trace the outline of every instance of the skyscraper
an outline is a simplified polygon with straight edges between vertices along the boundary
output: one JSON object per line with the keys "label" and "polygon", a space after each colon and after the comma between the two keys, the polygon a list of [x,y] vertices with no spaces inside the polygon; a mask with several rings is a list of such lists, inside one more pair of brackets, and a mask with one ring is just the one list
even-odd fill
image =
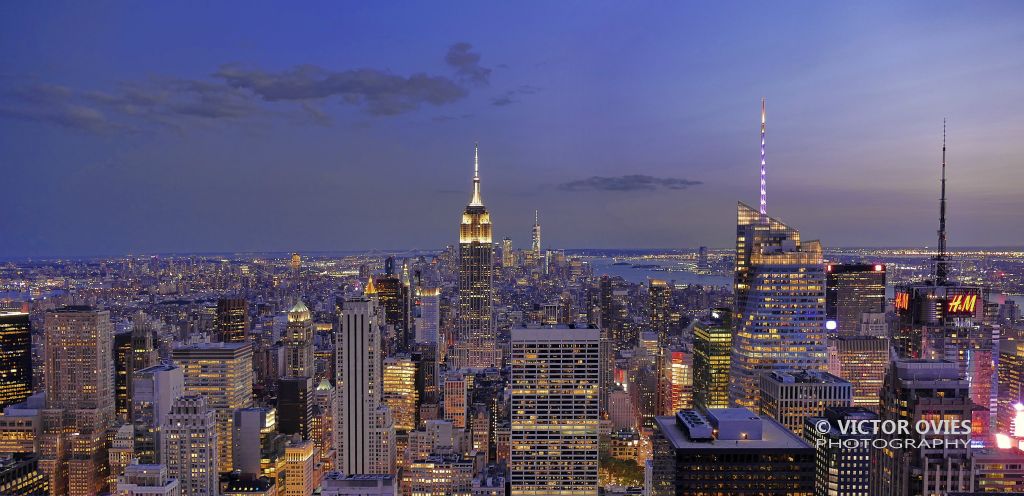
{"label": "skyscraper", "polygon": [[253,406],[253,382],[252,345],[247,342],[221,342],[217,343],[200,343],[174,349],[171,356],[174,363],[182,369],[185,381],[185,395],[200,395],[204,397],[206,406],[215,412],[217,441],[218,466],[227,471],[233,467],[233,421],[235,409]]}
{"label": "skyscraper", "polygon": [[826,372],[801,371],[792,373],[765,372],[760,375],[760,402],[759,413],[763,416],[771,417],[798,436],[803,436],[805,418],[822,416],[827,407],[850,407],[852,403],[852,386],[849,382]]}
{"label": "skyscraper", "polygon": [[532,229],[532,241],[531,248],[534,254],[535,260],[540,260],[542,256],[542,251],[541,228],[539,221],[539,211],[535,210],[535,222]]}
{"label": "skyscraper", "polygon": [[339,328],[336,338],[336,372],[337,398],[335,440],[337,451],[336,469],[348,474],[381,474],[394,473],[396,452],[394,428],[390,411],[383,402],[381,342],[382,311],[378,302],[376,289],[371,278],[362,296],[345,300],[341,311]]}
{"label": "skyscraper", "polygon": [[135,430],[134,453],[142,464],[160,463],[161,457],[159,452],[163,433],[173,401],[184,394],[184,376],[181,368],[170,364],[162,364],[146,368],[135,372],[133,379],[134,388],[132,398],[132,421]]}
{"label": "skyscraper", "polygon": [[671,311],[672,295],[671,288],[666,281],[657,279],[650,279],[648,286],[648,312],[651,331],[656,332],[658,337],[658,344],[664,346],[667,342],[671,319]]}
{"label": "skyscraper", "polygon": [[241,298],[222,298],[217,301],[216,316],[216,329],[218,341],[227,342],[246,342],[249,329],[249,323],[248,306],[246,300]]}
{"label": "skyscraper", "polygon": [[416,374],[416,364],[410,355],[400,355],[386,358],[384,363],[383,376],[383,401],[391,411],[396,430],[408,432],[416,428],[418,401],[417,390],[415,382]]}
{"label": "skyscraper", "polygon": [[307,377],[311,378],[315,375],[314,358],[314,333],[313,324],[308,308],[301,301],[297,301],[288,312],[285,358],[284,377]]}
{"label": "skyscraper", "polygon": [[108,472],[106,454],[104,450],[106,430],[114,420],[114,391],[113,330],[108,311],[85,306],[69,306],[46,314],[45,322],[46,342],[46,394],[45,409],[42,413],[43,431],[40,447],[40,470],[49,477],[53,494],[84,495],[97,493],[106,485]]}
{"label": "skyscraper", "polygon": [[394,258],[388,257],[391,262],[391,272],[386,272],[384,276],[376,279],[375,284],[378,300],[383,311],[384,323],[389,326],[390,336],[384,343],[385,349],[390,351],[389,354],[409,351],[414,340],[412,329],[409,288],[394,272]]}
{"label": "skyscraper", "polygon": [[829,264],[826,268],[826,324],[830,328],[829,335],[850,336],[860,334],[861,318],[862,313],[876,313],[885,311],[886,267],[881,264]]}
{"label": "skyscraper", "polygon": [[840,337],[829,340],[830,372],[849,381],[852,385],[853,397],[853,406],[866,408],[874,411],[878,411],[879,395],[890,358],[889,340],[883,337],[865,336]]}
{"label": "skyscraper", "polygon": [[29,314],[21,312],[6,312],[0,311],[0,412],[8,405],[19,403],[32,394],[32,368],[31,331]]}
{"label": "skyscraper", "polygon": [[757,377],[762,371],[825,370],[827,366],[827,352],[825,338],[825,279],[821,245],[817,240],[801,243],[799,231],[740,202],[738,208],[735,280],[735,327],[730,379],[730,401],[736,405],[756,408],[758,391]]}
{"label": "skyscraper", "polygon": [[502,241],[502,263],[503,267],[508,268],[512,268],[515,264],[515,254],[512,245],[512,241],[509,237],[505,237]]}
{"label": "skyscraper", "polygon": [[511,404],[512,423],[510,463],[511,495],[541,494],[592,495],[597,493],[598,475],[598,409],[600,356],[599,349],[599,330],[595,328],[542,327],[512,329]]}
{"label": "skyscraper", "polygon": [[278,432],[289,435],[299,435],[303,439],[309,439],[311,432],[311,419],[313,412],[313,403],[314,385],[311,377],[288,377],[280,380],[278,384],[278,399],[277,408]]}
{"label": "skyscraper", "polygon": [[700,409],[715,408],[727,408],[729,396],[729,378],[732,344],[732,321],[730,309],[716,308],[711,311],[708,317],[695,323],[693,330],[694,341],[693,348],[693,400],[695,407]]}
{"label": "skyscraper", "polygon": [[163,461],[167,467],[169,476],[178,480],[182,496],[217,496],[218,490],[219,473],[218,438],[214,409],[208,407],[206,400],[203,396],[181,396],[173,402],[164,433],[161,450]]}
{"label": "skyscraper", "polygon": [[815,449],[815,496],[861,496],[869,494],[870,454],[869,444],[873,438],[873,433],[862,434],[850,429],[844,429],[843,424],[849,425],[854,422],[872,421],[878,418],[876,412],[858,407],[830,407],[825,410],[822,416],[804,418],[803,433],[804,437]]}
{"label": "skyscraper", "polygon": [[473,195],[461,218],[458,275],[458,320],[455,367],[488,367],[497,365],[499,356],[496,352],[496,336],[493,324],[493,265],[492,226],[489,213],[483,203],[480,188],[478,148],[475,148],[473,185]]}

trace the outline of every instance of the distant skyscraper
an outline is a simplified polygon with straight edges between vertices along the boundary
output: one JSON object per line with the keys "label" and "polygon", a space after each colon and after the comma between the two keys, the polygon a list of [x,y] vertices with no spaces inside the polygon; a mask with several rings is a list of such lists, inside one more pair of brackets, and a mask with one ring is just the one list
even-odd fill
{"label": "distant skyscraper", "polygon": [[218,441],[214,409],[208,407],[204,396],[182,396],[175,400],[170,411],[162,442],[161,455],[171,477],[178,480],[182,496],[217,496],[218,492],[219,471],[218,458]]}
{"label": "distant skyscraper", "polygon": [[0,412],[7,406],[21,402],[32,394],[32,345],[30,319],[28,313],[18,312],[8,312],[0,311]]}
{"label": "distant skyscraper", "polygon": [[659,367],[658,410],[659,414],[670,415],[680,410],[693,409],[693,354],[689,349],[676,347],[663,347],[659,356]]}
{"label": "distant skyscraper", "polygon": [[246,408],[253,405],[253,382],[252,345],[246,342],[224,342],[222,343],[201,343],[178,348],[172,350],[172,359],[175,364],[182,368],[185,381],[185,395],[202,395],[208,408],[215,412],[216,419],[218,466],[226,471],[233,466],[233,410],[240,408]]}
{"label": "distant skyscraper", "polygon": [[734,336],[730,380],[730,400],[735,405],[755,408],[758,403],[758,375],[765,371],[826,370],[827,354],[825,339],[825,279],[821,245],[817,240],[801,243],[799,231],[740,202],[738,208],[735,280],[735,318],[736,332]]}
{"label": "distant skyscraper", "polygon": [[223,342],[246,342],[249,330],[249,323],[248,306],[245,299],[237,298],[223,298],[218,300],[216,312],[216,329],[219,340]]}
{"label": "distant skyscraper", "polygon": [[[414,340],[412,329],[409,288],[396,274],[388,274],[375,280],[375,286],[379,303],[383,310],[384,322],[389,327],[390,337],[383,343],[386,351],[391,351],[391,353],[408,352]],[[394,265],[393,258],[388,257]]]}
{"label": "distant skyscraper", "polygon": [[418,288],[417,307],[417,315],[415,319],[415,329],[416,327],[415,339],[417,343],[428,343],[437,344],[439,340],[440,317],[439,306],[440,290],[437,288]]}
{"label": "distant skyscraper", "polygon": [[532,229],[532,241],[531,248],[534,254],[536,260],[540,260],[542,256],[541,226],[539,222],[539,211],[535,211],[535,223]]}
{"label": "distant skyscraper", "polygon": [[889,340],[883,337],[865,336],[855,336],[845,337],[840,337],[829,340],[830,372],[849,381],[853,388],[853,406],[866,408],[874,411],[878,411],[879,395],[890,358]]}
{"label": "distant skyscraper", "polygon": [[416,364],[410,355],[401,355],[386,358],[384,362],[383,377],[383,401],[390,408],[394,422],[395,430],[407,432],[416,429],[416,423],[418,404],[417,390],[415,382],[416,376]]}
{"label": "distant skyscraper", "polygon": [[651,331],[657,333],[659,346],[667,344],[668,335],[670,326],[671,314],[672,292],[670,285],[665,280],[654,279],[650,279],[648,286],[648,311]]}
{"label": "distant skyscraper", "polygon": [[697,267],[698,273],[710,273],[710,265],[708,261],[708,255],[706,246],[700,246],[698,252],[697,263]]}
{"label": "distant skyscraper", "polygon": [[[961,491],[970,492],[973,484],[972,450],[969,444],[971,433],[939,435],[919,435],[917,428],[911,427],[909,435],[897,432],[889,433],[881,429],[878,438],[887,441],[879,447],[872,446],[871,458],[873,469],[870,475],[870,494],[901,496],[942,494]],[[949,432],[971,418],[973,405],[969,395],[969,382],[961,377],[957,364],[947,361],[915,360],[896,360],[890,365],[881,394],[880,420],[894,425],[902,421],[913,427],[920,421],[940,420],[954,427],[942,428],[942,432]],[[937,449],[920,448],[920,440],[933,438],[945,440],[944,446]],[[896,448],[893,439],[898,439],[903,443]],[[913,444],[902,440],[912,439]]]}
{"label": "distant skyscraper", "polygon": [[488,367],[497,365],[499,355],[496,351],[496,335],[493,325],[493,265],[492,226],[489,213],[483,203],[480,190],[478,150],[475,150],[473,188],[473,195],[462,216],[460,226],[458,304],[458,324],[456,346],[456,368],[467,367]]}
{"label": "distant skyscraper", "polygon": [[286,361],[284,375],[286,377],[307,377],[311,378],[315,375],[314,358],[314,334],[313,324],[308,308],[300,300],[288,312],[287,334],[285,339],[286,345],[285,357]]}
{"label": "distant skyscraper", "polygon": [[103,448],[107,429],[114,420],[114,389],[113,330],[108,311],[81,306],[71,306],[47,313],[45,320],[46,344],[46,399],[43,414],[43,438],[41,442],[40,470],[49,477],[53,494],[84,495],[95,494],[107,485],[108,465]]}
{"label": "distant skyscraper", "polygon": [[502,241],[502,265],[506,268],[510,268],[515,266],[515,254],[512,245],[512,241],[509,237],[505,237]]}
{"label": "distant skyscraper", "polygon": [[828,331],[830,335],[848,336],[861,334],[861,314],[866,313],[876,313],[885,311],[886,270],[883,264],[829,264],[826,268],[826,323],[829,328],[835,327]]}
{"label": "distant skyscraper", "polygon": [[725,408],[702,411],[686,410],[678,412],[673,416],[656,417],[656,433],[652,440],[653,456],[650,466],[650,496],[723,495],[749,494],[787,496],[811,496],[814,492],[814,448],[802,439],[771,419],[757,416],[745,408]]}
{"label": "distant skyscraper", "polygon": [[160,463],[161,458],[159,450],[164,427],[167,423],[173,401],[184,394],[184,376],[181,368],[170,364],[161,364],[136,371],[133,378],[132,415],[132,422],[135,428],[134,453],[142,464]]}
{"label": "distant skyscraper", "polygon": [[512,330],[511,373],[511,404],[512,420],[510,465],[511,495],[543,494],[592,495],[597,493],[598,477],[598,398],[600,361],[598,328],[580,329],[560,327],[518,328]]}
{"label": "distant skyscraper", "polygon": [[732,345],[732,324],[731,311],[727,309],[717,308],[712,310],[708,317],[695,323],[693,330],[693,388],[694,404],[696,408],[728,408],[729,379]]}
{"label": "distant skyscraper", "polygon": [[339,328],[336,338],[336,369],[337,401],[335,439],[337,450],[337,469],[347,474],[393,474],[396,452],[394,428],[390,411],[383,402],[381,332],[383,313],[378,302],[376,289],[371,278],[362,296],[346,300],[342,308]]}

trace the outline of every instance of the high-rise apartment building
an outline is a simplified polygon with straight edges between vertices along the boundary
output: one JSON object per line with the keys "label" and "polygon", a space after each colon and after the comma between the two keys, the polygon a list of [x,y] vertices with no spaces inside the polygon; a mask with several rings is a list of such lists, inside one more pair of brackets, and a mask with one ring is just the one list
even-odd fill
{"label": "high-rise apartment building", "polygon": [[598,445],[598,409],[600,357],[599,348],[599,330],[594,328],[544,327],[540,328],[516,328],[511,331],[511,418],[510,453],[511,495],[541,494],[590,495],[597,493]]}
{"label": "high-rise apartment building", "polygon": [[215,412],[216,418],[218,465],[226,471],[233,466],[233,456],[232,441],[234,410],[253,406],[253,380],[252,345],[247,342],[219,342],[217,343],[200,343],[174,349],[171,355],[173,362],[182,369],[185,381],[185,395],[203,395],[207,407]]}
{"label": "high-rise apartment building", "polygon": [[336,337],[336,378],[337,398],[335,440],[337,451],[336,469],[348,474],[383,474],[394,473],[396,454],[395,435],[391,412],[383,402],[381,331],[383,316],[376,295],[376,289],[371,280],[364,290],[364,296],[346,300],[341,311],[339,328]]}
{"label": "high-rise apartment building", "polygon": [[885,312],[886,267],[882,264],[827,264],[826,269],[826,322],[831,336],[845,336],[860,335],[861,325],[861,314]]}
{"label": "high-rise apartment building", "polygon": [[493,322],[493,265],[492,226],[489,213],[483,203],[480,190],[478,149],[475,149],[473,187],[473,195],[461,217],[458,270],[458,322],[455,347],[454,368],[471,367],[490,367],[498,365],[500,355],[496,351],[496,334]]}
{"label": "high-rise apartment building", "polygon": [[716,307],[707,317],[696,322],[693,328],[693,401],[696,408],[727,408],[729,395],[729,377],[732,348],[732,321],[731,310]]}
{"label": "high-rise apartment building", "polygon": [[774,419],[798,436],[803,436],[804,426],[804,418],[821,416],[827,407],[849,407],[852,403],[852,384],[827,372],[813,371],[799,371],[797,372],[764,372],[760,378],[760,414]]}
{"label": "high-rise apartment building", "polygon": [[218,443],[218,431],[215,410],[209,407],[204,396],[196,396],[181,396],[173,402],[162,437],[161,455],[162,461],[167,467],[169,476],[177,480],[181,489],[181,496],[218,496],[219,468]]}
{"label": "high-rise apartment building", "polygon": [[827,354],[825,338],[825,278],[821,244],[817,241],[801,242],[799,231],[740,202],[738,208],[734,288],[735,294],[735,327],[730,379],[730,401],[735,405],[754,408],[758,405],[758,377],[764,371],[826,370]]}
{"label": "high-rise apartment building", "polygon": [[31,327],[28,313],[0,311],[0,411],[7,406],[22,402],[32,394],[32,350]]}
{"label": "high-rise apartment building", "polygon": [[248,310],[248,306],[246,300],[241,298],[220,298],[217,303],[215,318],[216,331],[218,340],[224,342],[247,342],[250,325]]}

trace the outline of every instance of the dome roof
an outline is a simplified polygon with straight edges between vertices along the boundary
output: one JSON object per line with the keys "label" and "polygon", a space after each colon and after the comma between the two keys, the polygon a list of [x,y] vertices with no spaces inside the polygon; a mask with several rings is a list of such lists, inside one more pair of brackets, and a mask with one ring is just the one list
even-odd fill
{"label": "dome roof", "polygon": [[292,307],[288,312],[288,318],[289,322],[302,321],[310,319],[310,311],[304,304],[300,299]]}

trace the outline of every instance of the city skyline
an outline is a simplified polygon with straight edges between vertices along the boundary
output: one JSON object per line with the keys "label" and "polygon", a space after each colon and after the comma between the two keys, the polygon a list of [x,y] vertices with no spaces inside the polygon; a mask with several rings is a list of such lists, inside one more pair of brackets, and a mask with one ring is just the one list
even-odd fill
{"label": "city skyline", "polygon": [[[428,10],[424,4],[396,7],[337,6],[310,12],[278,12],[259,4],[244,12],[246,23],[226,23],[236,13],[228,6],[211,6],[199,23],[178,7],[104,9],[70,6],[58,15],[30,6],[8,6],[0,41],[7,68],[0,76],[0,160],[13,187],[0,196],[0,231],[18,234],[0,240],[0,259],[125,254],[435,249],[455,243],[449,215],[463,206],[470,187],[472,142],[478,141],[497,240],[509,236],[516,247],[528,247],[534,212],[540,209],[547,248],[665,248],[728,247],[733,200],[755,203],[759,156],[757,100],[767,97],[767,191],[769,214],[788,219],[826,246],[935,246],[942,118],[949,117],[949,246],[1021,246],[1024,242],[1015,215],[1024,205],[1012,179],[1021,123],[1012,102],[1021,101],[1024,60],[1014,48],[1024,33],[1014,20],[1021,7],[1010,3],[944,4],[939,9],[876,5],[825,8],[812,4],[724,6],[698,13],[673,5],[660,10],[619,6],[582,10],[568,4],[526,8],[464,6],[461,17]],[[176,29],[188,25],[187,43]]]}

